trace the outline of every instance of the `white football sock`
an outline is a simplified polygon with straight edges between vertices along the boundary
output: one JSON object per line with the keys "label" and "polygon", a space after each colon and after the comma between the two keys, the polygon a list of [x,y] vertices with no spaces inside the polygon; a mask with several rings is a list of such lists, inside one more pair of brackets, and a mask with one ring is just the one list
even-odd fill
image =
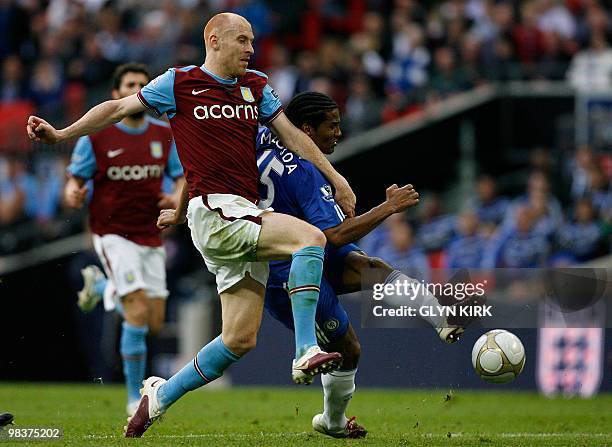
{"label": "white football sock", "polygon": [[[421,282],[404,274],[395,269],[385,280],[385,284],[395,284],[399,282],[402,284],[413,284],[420,287],[410,290],[418,290],[419,293],[410,296],[400,295],[385,295],[384,300],[390,304],[398,307],[403,305],[418,309],[422,307],[431,307],[435,310],[440,304],[437,298],[426,289]],[[442,327],[446,327],[446,317],[437,314],[439,312],[434,312],[434,316],[421,317],[435,328]]]}
{"label": "white football sock", "polygon": [[347,420],[345,413],[347,407],[355,389],[355,377],[357,369],[350,370],[338,370],[322,375],[321,379],[324,390],[324,411],[323,416],[328,429],[333,431],[342,429],[345,427]]}

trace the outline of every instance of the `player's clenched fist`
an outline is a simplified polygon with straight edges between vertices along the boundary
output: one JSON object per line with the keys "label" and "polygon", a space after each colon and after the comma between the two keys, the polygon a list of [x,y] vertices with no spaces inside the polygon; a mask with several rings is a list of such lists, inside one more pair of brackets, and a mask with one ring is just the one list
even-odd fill
{"label": "player's clenched fist", "polygon": [[396,213],[403,211],[410,207],[417,205],[419,202],[419,193],[414,189],[412,184],[408,184],[400,188],[396,183],[386,189],[386,195],[387,203],[392,206],[393,212]]}
{"label": "player's clenched fist", "polygon": [[29,116],[26,128],[28,136],[32,141],[41,142],[48,144],[54,144],[62,140],[60,132],[47,122],[39,117],[33,116]]}
{"label": "player's clenched fist", "polygon": [[157,228],[164,229],[173,226],[183,224],[186,220],[185,216],[180,214],[176,210],[172,209],[164,209],[160,211],[157,223]]}

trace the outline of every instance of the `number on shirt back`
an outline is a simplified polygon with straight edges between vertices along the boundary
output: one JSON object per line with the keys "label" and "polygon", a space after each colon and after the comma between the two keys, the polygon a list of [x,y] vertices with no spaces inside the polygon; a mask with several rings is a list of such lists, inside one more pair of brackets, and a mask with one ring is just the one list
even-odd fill
{"label": "number on shirt back", "polygon": [[[260,177],[260,182],[267,187],[267,194],[265,198],[262,197],[259,206],[261,208],[266,208],[270,207],[274,200],[275,194],[274,182],[270,177],[271,170],[272,171],[276,172],[279,176],[283,175],[285,168],[284,164],[280,160],[274,156],[270,161],[263,171]],[[259,159],[263,161],[269,151],[265,151],[263,156]]]}

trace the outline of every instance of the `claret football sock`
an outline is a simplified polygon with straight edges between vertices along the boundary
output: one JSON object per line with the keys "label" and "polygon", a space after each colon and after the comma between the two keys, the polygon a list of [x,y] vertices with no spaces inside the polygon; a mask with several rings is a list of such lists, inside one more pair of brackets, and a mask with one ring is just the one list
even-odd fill
{"label": "claret football sock", "polygon": [[324,391],[324,411],[323,415],[328,429],[333,430],[343,429],[347,421],[345,413],[350,400],[352,398],[355,388],[355,376],[358,369],[350,370],[337,370],[320,376]]}
{"label": "claret football sock", "polygon": [[[404,274],[395,269],[385,280],[385,284],[391,284],[395,285],[399,282],[402,284],[414,284],[414,290],[418,292],[409,296],[402,294],[386,294],[385,299],[387,302],[395,306],[400,306],[404,305],[418,309],[424,307],[430,307],[434,308],[440,304],[437,298],[426,289],[421,282]],[[445,327],[446,323],[445,317],[433,312],[434,315],[421,317],[430,324],[435,328],[440,327]]]}
{"label": "claret football sock", "polygon": [[140,327],[134,326],[124,321],[122,325],[122,333],[120,343],[120,352],[123,364],[123,370],[126,382],[128,393],[128,403],[140,400],[139,391],[145,376],[147,347],[146,344],[146,337],[148,330],[147,326]]}
{"label": "claret football sock", "polygon": [[222,341],[221,334],[200,350],[193,360],[187,364],[178,372],[159,388],[157,396],[161,405],[164,410],[166,409],[189,391],[194,390],[218,378],[223,374],[224,370],[241,358],[229,350]]}
{"label": "claret football sock", "polygon": [[310,246],[293,253],[288,284],[295,329],[296,359],[300,358],[308,348],[317,345],[315,329],[315,318],[323,267],[324,249],[316,246]]}

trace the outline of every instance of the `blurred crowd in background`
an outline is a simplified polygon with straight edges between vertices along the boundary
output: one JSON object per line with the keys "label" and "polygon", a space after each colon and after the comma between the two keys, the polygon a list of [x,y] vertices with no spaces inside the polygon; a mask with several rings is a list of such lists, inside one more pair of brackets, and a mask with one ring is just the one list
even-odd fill
{"label": "blurred crowd in background", "polygon": [[[69,212],[62,206],[61,194],[71,145],[49,148],[28,145],[23,128],[24,118],[35,112],[57,125],[72,121],[92,105],[109,96],[109,77],[116,65],[129,61],[145,62],[156,75],[171,66],[203,62],[202,28],[207,19],[219,11],[232,10],[246,17],[254,28],[256,53],[251,66],[269,73],[271,84],[285,103],[297,92],[312,90],[329,93],[341,107],[345,137],[408,115],[421,113],[428,105],[493,81],[523,80],[566,81],[578,89],[603,90],[612,87],[612,8],[608,2],[593,0],[538,0],[524,1],[456,0],[421,2],[410,0],[281,1],[237,0],[0,0],[0,112],[4,118],[0,129],[0,256],[83,229],[82,213]],[[459,266],[533,266],[586,260],[608,252],[612,205],[609,170],[604,169],[598,155],[587,147],[577,150],[571,165],[560,167],[561,177],[546,166],[536,166],[525,185],[525,194],[517,199],[497,196],[495,181],[485,176],[478,181],[475,202],[459,214],[446,214],[441,200],[430,193],[422,204],[417,218],[397,216],[364,242],[363,248],[401,266],[406,262]],[[564,188],[569,191],[562,207],[554,195]]]}

